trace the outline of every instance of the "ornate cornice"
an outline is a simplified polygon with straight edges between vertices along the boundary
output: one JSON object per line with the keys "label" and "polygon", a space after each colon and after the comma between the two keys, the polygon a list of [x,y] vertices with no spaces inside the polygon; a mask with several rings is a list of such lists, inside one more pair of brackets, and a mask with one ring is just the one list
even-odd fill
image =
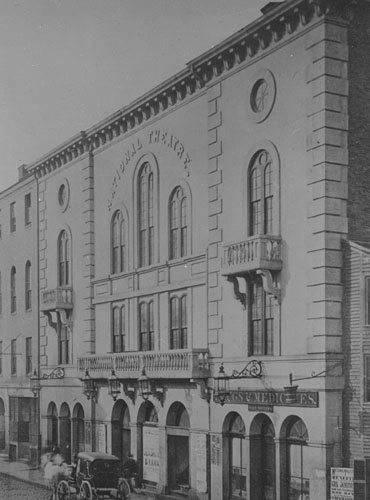
{"label": "ornate cornice", "polygon": [[261,17],[208,51],[188,63],[186,68],[127,106],[106,118],[86,131],[79,134],[38,160],[28,165],[25,170],[30,173],[34,172],[38,178],[42,177],[88,152],[92,152],[182,102],[197,93],[234,68],[252,59],[285,40],[302,28],[324,16],[337,16],[343,21],[349,21],[353,7],[364,0],[287,0],[284,2],[278,3]]}

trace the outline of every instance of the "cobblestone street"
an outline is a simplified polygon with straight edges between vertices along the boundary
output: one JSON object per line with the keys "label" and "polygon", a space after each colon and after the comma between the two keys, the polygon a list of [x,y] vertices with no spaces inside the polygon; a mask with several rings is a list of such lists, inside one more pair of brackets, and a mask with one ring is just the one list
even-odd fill
{"label": "cobblestone street", "polygon": [[21,481],[6,475],[0,473],[0,500],[48,500],[50,494],[48,490],[43,487]]}

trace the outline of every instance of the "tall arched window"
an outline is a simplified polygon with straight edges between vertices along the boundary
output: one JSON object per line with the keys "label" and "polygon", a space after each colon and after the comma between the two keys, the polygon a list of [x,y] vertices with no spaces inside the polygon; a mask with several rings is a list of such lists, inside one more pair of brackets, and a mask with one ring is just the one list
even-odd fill
{"label": "tall arched window", "polygon": [[154,181],[152,168],[149,162],[145,162],[141,168],[138,180],[138,218],[139,240],[139,267],[150,265],[154,263],[154,240],[155,236],[154,213]]}
{"label": "tall arched window", "polygon": [[67,232],[64,229],[60,234],[58,240],[58,271],[59,275],[58,278],[58,282],[59,286],[68,286],[71,284],[70,281],[70,243]]}
{"label": "tall arched window", "polygon": [[187,317],[187,299],[186,295],[179,297],[172,297],[170,301],[170,349],[186,349],[188,342]]}
{"label": "tall arched window", "polygon": [[287,430],[287,474],[288,500],[295,500],[299,498],[310,499],[309,479],[308,448],[307,449],[308,434],[306,426],[300,418],[296,417],[291,422]]}
{"label": "tall arched window", "polygon": [[262,150],[255,155],[250,166],[249,185],[249,191],[250,205],[249,210],[250,230],[249,228],[250,235],[273,234],[273,223],[274,219],[273,206],[273,173],[272,160],[270,155],[266,150]]}
{"label": "tall arched window", "polygon": [[178,186],[175,190],[171,197],[169,206],[170,208],[170,242],[169,240],[170,248],[170,259],[174,259],[186,256],[188,252],[188,233],[187,198],[182,187]]}
{"label": "tall arched window", "polygon": [[10,282],[11,308],[11,313],[17,312],[16,311],[16,268],[13,266],[11,270]]}
{"label": "tall arched window", "polygon": [[28,260],[25,267],[25,309],[27,310],[31,309],[31,264]]}
{"label": "tall arched window", "polygon": [[145,351],[154,350],[154,313],[153,300],[148,302],[141,302],[139,308],[139,321],[140,343],[140,350]]}
{"label": "tall arched window", "polygon": [[125,222],[121,211],[117,210],[115,213],[112,220],[112,237],[112,274],[123,272],[125,271],[127,266],[126,261],[127,260],[126,255],[125,226]]}
{"label": "tall arched window", "polygon": [[123,305],[121,306],[115,306],[113,309],[113,352],[125,352],[125,306]]}

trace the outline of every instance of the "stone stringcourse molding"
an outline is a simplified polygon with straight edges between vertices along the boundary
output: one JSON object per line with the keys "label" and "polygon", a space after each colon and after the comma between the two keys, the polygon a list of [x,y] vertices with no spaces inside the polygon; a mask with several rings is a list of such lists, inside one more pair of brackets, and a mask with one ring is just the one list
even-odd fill
{"label": "stone stringcourse molding", "polygon": [[270,10],[263,16],[197,58],[188,63],[186,68],[132,103],[89,129],[81,132],[68,141],[38,160],[26,166],[26,174],[35,173],[36,177],[40,178],[85,154],[90,153],[139,126],[143,123],[190,97],[224,74],[248,60],[253,58],[274,45],[281,42],[301,28],[324,16],[332,16],[346,22],[350,20],[353,8],[366,0],[286,0]]}

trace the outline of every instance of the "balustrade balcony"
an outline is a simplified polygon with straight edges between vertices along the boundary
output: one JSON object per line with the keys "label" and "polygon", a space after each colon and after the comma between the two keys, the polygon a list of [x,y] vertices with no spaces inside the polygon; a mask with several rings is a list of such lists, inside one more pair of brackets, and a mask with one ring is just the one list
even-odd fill
{"label": "balustrade balcony", "polygon": [[109,378],[113,369],[117,377],[123,379],[137,379],[141,374],[142,368],[145,367],[146,375],[150,378],[173,378],[177,379],[204,378],[209,376],[208,349],[193,349],[191,350],[174,350],[157,352],[153,351],[127,352],[102,355],[89,355],[78,359],[78,368],[82,377],[87,369],[91,377],[100,378]]}
{"label": "balustrade balcony", "polygon": [[237,276],[247,272],[261,270],[278,271],[282,269],[281,250],[281,238],[276,236],[259,235],[249,237],[246,241],[235,243],[227,244],[223,246],[223,257],[222,274],[226,276]]}
{"label": "balustrade balcony", "polygon": [[73,292],[71,287],[57,287],[57,288],[46,290],[42,292],[41,299],[41,310],[45,312],[49,311],[53,311],[61,309],[64,310],[68,310],[73,309]]}

